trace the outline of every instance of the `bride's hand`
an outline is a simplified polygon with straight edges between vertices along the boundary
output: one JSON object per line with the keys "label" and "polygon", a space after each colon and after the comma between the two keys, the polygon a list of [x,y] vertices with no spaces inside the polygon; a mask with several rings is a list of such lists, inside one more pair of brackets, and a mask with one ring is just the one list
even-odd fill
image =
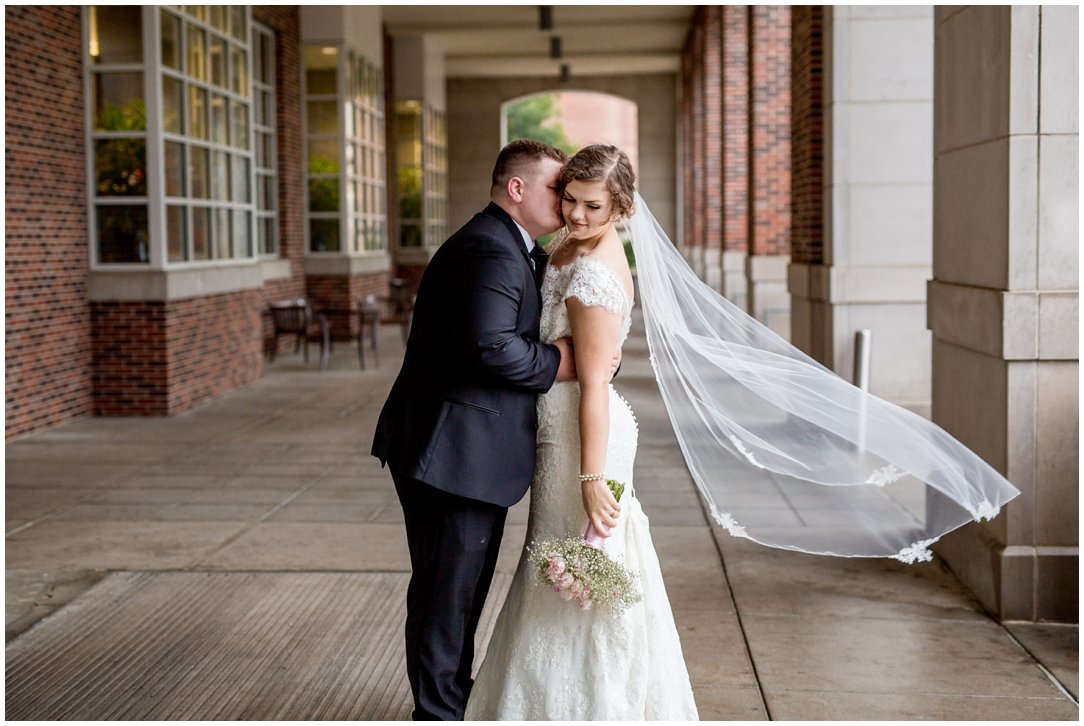
{"label": "bride's hand", "polygon": [[605,482],[600,480],[594,480],[581,483],[581,491],[584,509],[596,531],[603,537],[610,537],[610,528],[617,527],[617,518],[621,509]]}

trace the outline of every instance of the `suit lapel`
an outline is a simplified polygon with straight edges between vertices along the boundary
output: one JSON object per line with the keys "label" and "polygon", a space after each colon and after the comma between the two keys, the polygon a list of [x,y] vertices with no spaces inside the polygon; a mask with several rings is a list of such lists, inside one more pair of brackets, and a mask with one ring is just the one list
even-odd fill
{"label": "suit lapel", "polygon": [[534,280],[539,303],[541,308],[541,282],[545,264],[541,265],[542,269],[536,272],[536,268],[533,264],[523,242],[523,237],[515,221],[503,209],[492,201],[484,211],[484,213],[500,219],[508,230],[516,247],[520,252],[529,272]]}

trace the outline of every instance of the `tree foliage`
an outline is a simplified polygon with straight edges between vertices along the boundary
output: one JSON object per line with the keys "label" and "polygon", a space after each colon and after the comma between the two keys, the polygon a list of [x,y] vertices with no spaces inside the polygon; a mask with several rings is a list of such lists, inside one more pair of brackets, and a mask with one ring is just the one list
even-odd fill
{"label": "tree foliage", "polygon": [[532,139],[552,145],[570,154],[575,153],[577,147],[569,141],[555,106],[555,93],[530,97],[510,104],[506,110],[508,141],[520,139]]}

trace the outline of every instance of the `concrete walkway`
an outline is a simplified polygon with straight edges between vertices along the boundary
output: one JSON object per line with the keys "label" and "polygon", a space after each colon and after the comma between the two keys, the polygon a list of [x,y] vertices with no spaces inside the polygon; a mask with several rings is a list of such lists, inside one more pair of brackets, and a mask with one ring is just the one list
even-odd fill
{"label": "concrete walkway", "polygon": [[[6,717],[11,718],[147,719],[403,719],[410,715],[401,651],[403,604],[409,568],[400,511],[389,477],[367,453],[374,423],[403,351],[394,328],[382,336],[383,366],[363,373],[349,344],[337,344],[330,371],[322,374],[290,355],[280,357],[260,382],[185,415],[169,419],[88,419],[6,445]],[[635,487],[649,516],[702,719],[1077,719],[1077,627],[998,623],[987,618],[951,575],[938,566],[815,557],[759,547],[709,525],[676,445],[650,372],[641,328],[636,325],[617,386],[636,410],[641,430]],[[524,539],[527,500],[511,510],[499,572],[479,638],[483,647]]]}

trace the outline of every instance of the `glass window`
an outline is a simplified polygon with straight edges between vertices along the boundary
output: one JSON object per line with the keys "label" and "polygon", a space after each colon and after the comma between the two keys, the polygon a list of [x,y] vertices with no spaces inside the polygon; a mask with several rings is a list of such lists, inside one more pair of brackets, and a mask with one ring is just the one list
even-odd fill
{"label": "glass window", "polygon": [[161,57],[163,66],[170,68],[179,72],[183,70],[182,65],[181,36],[181,21],[179,17],[163,10],[161,14]]}
{"label": "glass window", "polygon": [[165,158],[164,157],[165,170],[166,196],[175,197],[185,197],[184,181],[185,177],[185,148],[183,144],[166,140],[164,144]]}
{"label": "glass window", "polygon": [[138,6],[111,6],[89,6],[88,11],[88,52],[93,64],[143,64],[142,30],[142,9]]}
{"label": "glass window", "polygon": [[145,263],[149,261],[149,244],[147,207],[143,205],[98,205],[97,210],[97,234],[99,261],[103,263]]}
{"label": "glass window", "polygon": [[166,206],[167,232],[168,256],[169,262],[180,262],[188,259],[187,248],[187,234],[186,211],[184,207],[175,205]]}
{"label": "glass window", "polygon": [[95,72],[92,81],[95,125],[96,129],[106,131],[143,131],[146,127],[146,114],[143,96],[143,74],[139,72]]}

